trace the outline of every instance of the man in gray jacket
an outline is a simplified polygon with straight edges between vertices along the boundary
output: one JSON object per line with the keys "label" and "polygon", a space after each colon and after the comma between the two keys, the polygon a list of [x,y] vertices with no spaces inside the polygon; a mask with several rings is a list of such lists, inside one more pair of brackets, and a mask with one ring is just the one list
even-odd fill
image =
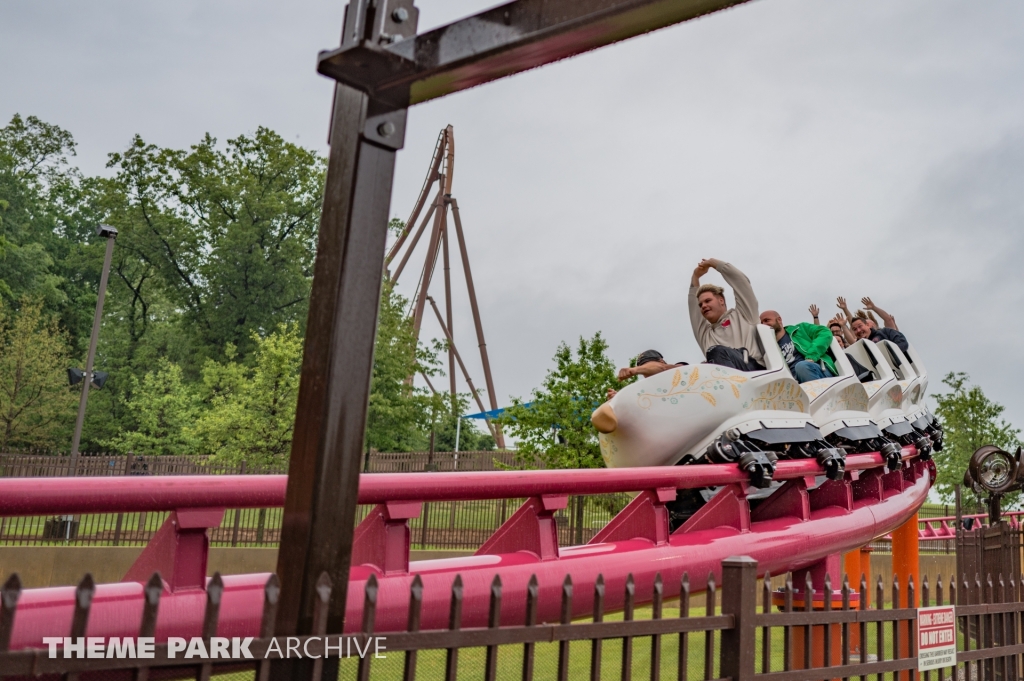
{"label": "man in gray jacket", "polygon": [[[706,357],[708,363],[725,366],[743,371],[763,370],[763,354],[757,339],[758,303],[749,280],[744,274],[731,264],[713,258],[702,260],[694,270],[688,295],[688,301],[692,327],[696,339]],[[732,288],[737,302],[734,308],[727,308],[723,288],[712,284],[700,285],[700,278],[712,268],[717,270]]]}

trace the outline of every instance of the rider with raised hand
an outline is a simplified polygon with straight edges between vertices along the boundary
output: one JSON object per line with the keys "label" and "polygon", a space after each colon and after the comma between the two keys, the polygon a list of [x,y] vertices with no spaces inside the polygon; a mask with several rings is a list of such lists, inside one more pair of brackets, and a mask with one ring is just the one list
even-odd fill
{"label": "rider with raised hand", "polygon": [[869,297],[863,297],[861,301],[865,309],[873,312],[878,315],[881,319],[885,328],[899,330],[894,317],[875,305]]}
{"label": "rider with raised hand", "polygon": [[883,340],[891,341],[899,347],[904,353],[908,353],[909,343],[904,334],[893,328],[879,328],[873,319],[869,318],[869,313],[859,312],[852,320],[851,325],[854,335],[859,339],[867,339],[877,343]]}
{"label": "rider with raised hand", "polygon": [[842,312],[845,316],[846,320],[851,320],[854,316],[847,305],[845,298],[846,297],[840,296],[837,299],[837,306]]}
{"label": "rider with raised hand", "polygon": [[[763,370],[763,353],[757,341],[758,302],[748,278],[731,264],[713,258],[701,260],[694,270],[688,295],[688,306],[694,335],[708,363],[729,367],[743,371]],[[727,308],[723,288],[713,284],[701,285],[699,279],[711,269],[716,269],[731,287],[736,298],[735,308]]]}
{"label": "rider with raised hand", "polygon": [[842,313],[837,313],[829,323],[830,329],[837,325],[844,343],[844,348],[856,342],[857,338],[849,326],[849,318]]}

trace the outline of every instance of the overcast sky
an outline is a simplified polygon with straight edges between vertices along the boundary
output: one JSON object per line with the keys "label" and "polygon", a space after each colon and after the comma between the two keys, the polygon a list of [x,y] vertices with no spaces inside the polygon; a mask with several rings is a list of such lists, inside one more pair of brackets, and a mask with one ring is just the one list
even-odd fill
{"label": "overcast sky", "polygon": [[[405,149],[399,155],[391,212],[405,218],[419,190],[439,129],[453,123],[458,147],[454,189],[463,215],[500,404],[510,395],[525,396],[542,380],[558,343],[602,331],[618,364],[651,347],[673,360],[699,360],[687,317],[685,294],[692,268],[702,256],[730,260],[750,276],[763,309],[779,309],[785,323],[808,321],[807,306],[816,302],[831,317],[837,294],[856,302],[866,294],[892,314],[928,363],[933,394],[946,371],[963,370],[1006,407],[1009,420],[1024,427],[1022,268],[1024,230],[1024,4],[1017,2],[762,0],[412,109]],[[157,145],[187,147],[208,132],[223,140],[267,125],[286,138],[324,153],[332,84],[315,73],[316,53],[337,45],[343,5],[321,0],[132,2],[7,0],[0,5],[0,118],[32,114],[71,130],[79,144],[79,164],[86,173],[103,173],[107,153],[123,149],[135,132]],[[488,2],[419,0],[421,31],[485,8]],[[459,293],[455,335],[479,386],[483,384],[467,304]]]}

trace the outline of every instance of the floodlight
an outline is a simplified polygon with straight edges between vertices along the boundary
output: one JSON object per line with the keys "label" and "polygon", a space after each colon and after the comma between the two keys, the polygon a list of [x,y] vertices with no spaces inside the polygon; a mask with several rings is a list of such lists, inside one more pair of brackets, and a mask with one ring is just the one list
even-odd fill
{"label": "floodlight", "polygon": [[[97,371],[93,370],[90,384],[97,389],[101,389],[105,384],[109,376],[109,372]],[[79,383],[84,379],[86,372],[83,370],[75,368],[69,368],[67,371],[70,385],[75,385]]]}
{"label": "floodlight", "polygon": [[96,235],[106,238],[115,238],[118,234],[118,230],[112,226],[108,225],[101,224],[96,227]]}
{"label": "floodlight", "polygon": [[1005,494],[1017,488],[1018,461],[1010,454],[993,445],[987,445],[978,449],[971,458],[968,469],[968,475],[975,486],[995,495]]}

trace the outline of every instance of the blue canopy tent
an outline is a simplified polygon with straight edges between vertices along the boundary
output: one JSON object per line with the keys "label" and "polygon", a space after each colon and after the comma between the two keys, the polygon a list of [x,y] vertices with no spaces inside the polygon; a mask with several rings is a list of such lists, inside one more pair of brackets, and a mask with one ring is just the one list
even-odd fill
{"label": "blue canopy tent", "polygon": [[[455,452],[459,452],[459,445],[461,430],[461,421],[463,418],[468,419],[480,419],[489,421],[500,416],[507,408],[499,408],[493,410],[464,415],[457,421],[457,428],[455,444]],[[526,403],[522,406],[528,407],[533,403]]]}

